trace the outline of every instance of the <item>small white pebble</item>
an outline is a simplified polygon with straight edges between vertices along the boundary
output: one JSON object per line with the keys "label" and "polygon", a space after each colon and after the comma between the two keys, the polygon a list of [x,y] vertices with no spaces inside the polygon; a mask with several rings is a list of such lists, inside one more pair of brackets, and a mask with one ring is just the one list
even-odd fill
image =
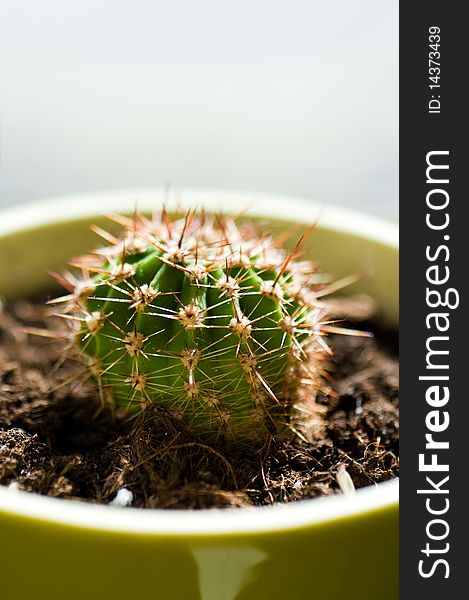
{"label": "small white pebble", "polygon": [[126,488],[122,488],[118,490],[118,491],[114,499],[109,504],[120,507],[124,507],[132,505],[133,500],[133,493]]}
{"label": "small white pebble", "polygon": [[338,470],[336,477],[337,482],[343,494],[351,494],[355,493],[355,487],[351,477],[344,466],[340,466]]}
{"label": "small white pebble", "polygon": [[17,482],[16,481],[12,481],[8,486],[8,488],[14,491],[18,491],[19,490],[19,486]]}
{"label": "small white pebble", "polygon": [[301,489],[302,485],[302,482],[299,480],[297,480],[294,484],[293,486],[295,490],[297,490]]}

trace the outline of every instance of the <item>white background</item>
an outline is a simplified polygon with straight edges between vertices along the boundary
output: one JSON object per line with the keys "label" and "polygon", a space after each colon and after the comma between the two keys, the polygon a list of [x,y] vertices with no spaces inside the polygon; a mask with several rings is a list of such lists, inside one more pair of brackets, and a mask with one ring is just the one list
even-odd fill
{"label": "white background", "polygon": [[192,186],[259,190],[307,196],[326,203],[344,204],[393,218],[397,218],[398,0],[231,0],[0,0],[0,204],[9,204],[61,193],[110,188],[162,186],[168,183],[174,188]]}

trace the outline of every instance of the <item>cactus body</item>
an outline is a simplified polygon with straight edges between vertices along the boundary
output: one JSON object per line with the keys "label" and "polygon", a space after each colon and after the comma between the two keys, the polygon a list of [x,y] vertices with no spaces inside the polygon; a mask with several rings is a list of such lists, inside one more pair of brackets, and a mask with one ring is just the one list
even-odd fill
{"label": "cactus body", "polygon": [[73,264],[82,270],[82,277],[67,276],[70,294],[57,300],[66,303],[65,317],[74,325],[74,336],[95,374],[101,389],[111,395],[116,403],[128,407],[156,403],[182,420],[198,435],[210,441],[234,441],[241,444],[260,444],[272,436],[288,435],[293,426],[292,415],[299,398],[299,387],[308,385],[312,396],[320,386],[323,358],[327,348],[323,338],[326,329],[324,308],[320,303],[321,287],[315,265],[306,261],[298,262],[295,256],[279,249],[273,240],[250,225],[238,227],[230,218],[199,216],[192,213],[171,219],[164,211],[156,220],[135,213],[132,218],[114,217],[124,229],[120,239],[95,228],[110,244]]}

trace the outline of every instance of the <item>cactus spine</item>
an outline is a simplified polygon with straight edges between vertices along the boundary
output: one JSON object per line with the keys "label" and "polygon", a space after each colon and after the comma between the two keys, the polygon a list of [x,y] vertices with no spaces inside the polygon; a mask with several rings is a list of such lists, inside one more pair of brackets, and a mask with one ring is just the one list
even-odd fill
{"label": "cactus spine", "polygon": [[198,215],[192,212],[172,218],[164,211],[152,220],[136,212],[132,217],[112,216],[122,226],[122,235],[115,237],[99,228],[93,229],[109,243],[71,264],[82,271],[80,277],[68,273],[62,279],[70,293],[54,301],[64,303],[64,316],[72,326],[73,335],[96,377],[102,391],[110,395],[117,404],[130,407],[155,403],[182,420],[202,439],[247,444],[262,444],[271,436],[284,436],[295,428],[293,415],[300,398],[300,390],[306,386],[312,396],[321,387],[324,356],[329,350],[323,338],[330,327],[319,299],[325,293],[316,266],[308,261],[297,261],[296,252],[288,254],[269,236],[263,234],[250,223],[239,226],[229,217]]}

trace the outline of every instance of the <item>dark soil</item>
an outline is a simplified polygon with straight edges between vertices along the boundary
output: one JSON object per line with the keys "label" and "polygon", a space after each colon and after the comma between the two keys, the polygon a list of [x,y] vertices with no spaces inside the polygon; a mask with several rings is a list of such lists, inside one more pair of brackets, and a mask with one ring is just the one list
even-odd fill
{"label": "dark soil", "polygon": [[45,495],[104,503],[111,502],[151,508],[193,508],[262,505],[332,494],[340,490],[337,475],[345,469],[356,487],[368,486],[396,477],[398,473],[398,380],[397,335],[376,331],[373,325],[374,305],[367,297],[335,300],[330,312],[349,321],[355,329],[375,330],[375,338],[331,336],[329,341],[334,353],[330,368],[334,395],[320,397],[319,402],[323,407],[321,432],[311,444],[298,439],[285,443],[273,443],[262,451],[231,454],[201,443],[180,427],[181,423],[156,407],[136,417],[131,417],[102,404],[95,383],[87,378],[78,356],[65,352],[65,341],[25,333],[25,328],[41,328],[45,334],[60,327],[56,319],[49,317],[43,303],[19,302],[0,311],[0,483]]}

